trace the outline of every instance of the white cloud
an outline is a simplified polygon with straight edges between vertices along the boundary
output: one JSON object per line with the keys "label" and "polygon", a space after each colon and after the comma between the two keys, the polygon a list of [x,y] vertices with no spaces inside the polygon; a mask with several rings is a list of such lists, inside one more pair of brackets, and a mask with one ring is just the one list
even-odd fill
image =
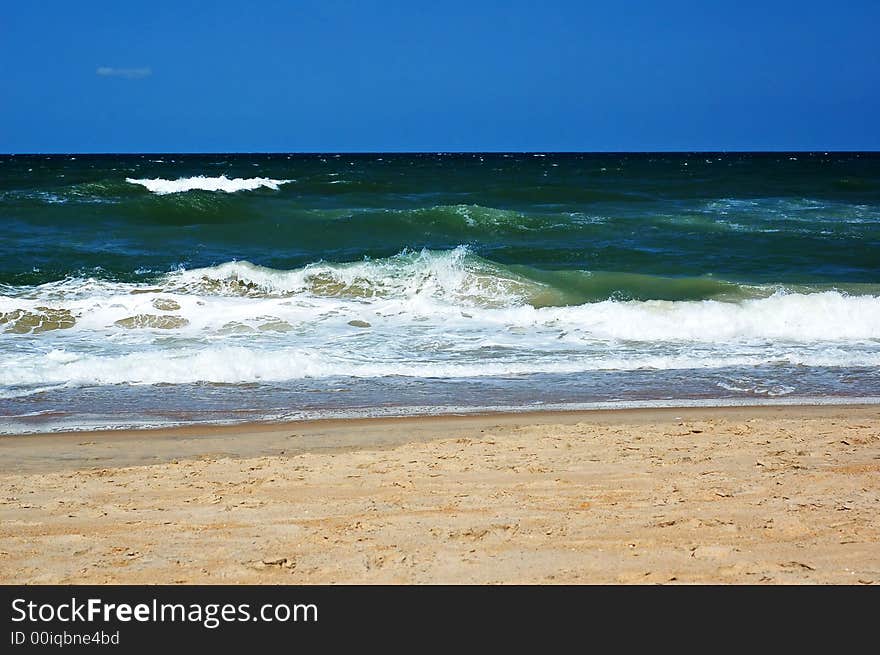
{"label": "white cloud", "polygon": [[150,67],[132,68],[125,68],[105,67],[103,66],[96,69],[96,75],[104,77],[117,77],[129,79],[138,79],[147,77],[151,75],[152,71]]}

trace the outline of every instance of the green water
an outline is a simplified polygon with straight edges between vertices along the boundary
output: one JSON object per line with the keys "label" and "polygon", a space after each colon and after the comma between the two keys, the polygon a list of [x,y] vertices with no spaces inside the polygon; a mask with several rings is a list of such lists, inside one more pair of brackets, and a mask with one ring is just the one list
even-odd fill
{"label": "green water", "polygon": [[[136,281],[179,267],[204,267],[238,259],[278,269],[292,269],[319,260],[338,262],[388,257],[407,249],[448,250],[467,243],[475,254],[503,266],[519,266],[518,273],[546,280],[548,271],[589,271],[602,277],[551,276],[570,303],[618,293],[635,298],[702,298],[730,292],[729,284],[875,284],[880,282],[880,156],[873,154],[815,154],[573,155],[280,155],[0,157],[0,283],[37,284],[77,274]],[[197,175],[294,180],[277,188],[235,193],[200,191],[160,195],[124,180],[151,178],[174,180]]]}

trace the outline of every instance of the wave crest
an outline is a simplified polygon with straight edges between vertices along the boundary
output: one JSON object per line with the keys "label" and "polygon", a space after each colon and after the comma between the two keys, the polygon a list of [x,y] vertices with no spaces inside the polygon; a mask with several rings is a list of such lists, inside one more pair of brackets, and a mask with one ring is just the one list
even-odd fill
{"label": "wave crest", "polygon": [[180,178],[173,180],[158,178],[148,179],[126,178],[126,182],[143,186],[153,193],[160,195],[186,192],[196,190],[231,193],[242,191],[250,191],[265,187],[274,190],[278,190],[279,186],[294,181],[259,177],[249,178],[228,178],[224,175],[216,177],[209,177],[201,175],[187,178]]}
{"label": "wave crest", "polygon": [[180,271],[170,277],[167,289],[210,294],[279,297],[303,294],[327,298],[358,299],[381,299],[394,298],[442,300],[474,306],[507,306],[528,302],[549,287],[475,255],[464,245],[449,251],[406,251],[388,258],[345,263],[317,262],[298,269],[280,270],[259,266],[246,261],[226,263],[212,267]]}

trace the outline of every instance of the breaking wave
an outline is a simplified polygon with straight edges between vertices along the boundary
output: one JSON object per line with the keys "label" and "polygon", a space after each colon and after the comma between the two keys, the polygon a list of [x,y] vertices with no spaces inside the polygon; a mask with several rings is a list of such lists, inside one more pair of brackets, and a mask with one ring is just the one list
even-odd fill
{"label": "breaking wave", "polygon": [[[8,331],[28,332],[28,326],[43,329],[97,329],[103,326],[204,330],[245,318],[272,316],[296,325],[367,315],[390,328],[416,321],[438,323],[451,315],[488,328],[556,326],[567,334],[582,334],[591,338],[642,341],[724,342],[731,339],[765,339],[806,342],[880,339],[880,296],[869,293],[854,295],[830,287],[784,289],[778,286],[744,286],[710,278],[669,278],[621,273],[596,273],[585,271],[542,271],[522,266],[506,266],[474,255],[465,245],[446,251],[405,251],[389,258],[343,263],[318,262],[290,270],[277,270],[239,260],[205,268],[175,270],[152,283],[134,283],[75,277],[34,287],[0,286],[0,322]],[[180,321],[154,321],[143,316],[180,316]]]}
{"label": "breaking wave", "polygon": [[224,175],[216,177],[209,177],[201,175],[173,180],[159,178],[149,179],[142,179],[126,178],[126,182],[143,186],[153,193],[160,195],[186,192],[196,190],[231,193],[242,191],[250,191],[265,187],[274,190],[278,190],[279,186],[294,181],[292,180],[281,180],[261,177],[247,178],[228,178]]}
{"label": "breaking wave", "polygon": [[[540,271],[522,266],[506,266],[477,256],[462,246],[448,251],[406,251],[392,257],[344,263],[318,262],[291,270],[272,269],[241,261],[165,274],[150,284],[77,277],[30,287],[0,286],[0,335],[7,344],[0,353],[0,384],[8,393],[54,385],[273,382],[306,378],[411,376],[429,378],[524,375],[538,373],[587,374],[591,371],[654,369],[706,369],[776,365],[832,367],[880,366],[880,295],[851,295],[836,289],[814,289],[808,292],[737,285],[712,279],[679,279],[579,271]],[[628,285],[629,291],[699,300],[628,300],[607,291]]]}

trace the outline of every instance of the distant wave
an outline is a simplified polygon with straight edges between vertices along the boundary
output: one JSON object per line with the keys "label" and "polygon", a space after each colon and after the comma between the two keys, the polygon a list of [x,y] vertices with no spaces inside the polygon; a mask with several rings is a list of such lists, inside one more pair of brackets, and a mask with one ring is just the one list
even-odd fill
{"label": "distant wave", "polygon": [[294,181],[259,177],[251,178],[228,178],[224,175],[217,177],[197,176],[172,180],[159,178],[149,179],[125,178],[128,183],[142,185],[154,194],[162,195],[186,192],[194,190],[215,191],[221,191],[227,193],[234,193],[240,191],[250,191],[264,187],[274,190],[278,190],[279,186]]}

